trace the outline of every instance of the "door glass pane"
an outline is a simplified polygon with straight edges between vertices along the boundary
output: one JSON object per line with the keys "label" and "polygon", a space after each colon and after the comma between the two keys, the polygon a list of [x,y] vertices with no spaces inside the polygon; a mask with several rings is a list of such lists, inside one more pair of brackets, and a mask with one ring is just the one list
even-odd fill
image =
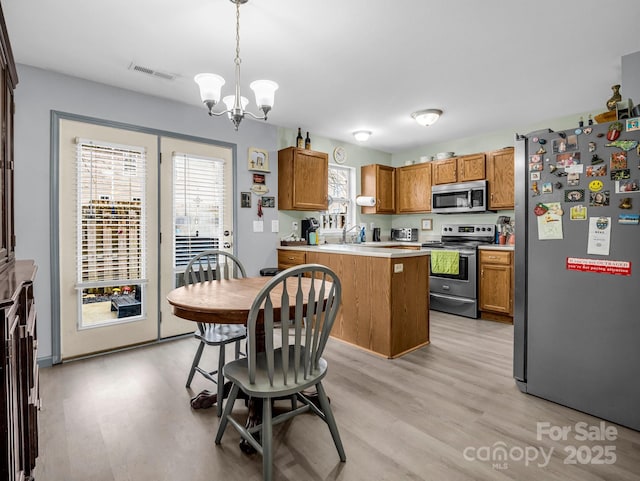
{"label": "door glass pane", "polygon": [[224,234],[225,196],[225,162],[221,159],[201,157],[189,154],[174,153],[173,185],[174,263],[175,288],[184,285],[183,272],[190,259],[203,251],[222,248],[220,241]]}
{"label": "door glass pane", "polygon": [[143,308],[143,285],[145,274],[145,228],[144,224],[146,169],[144,148],[118,145],[97,141],[79,139],[77,145],[77,222],[78,230],[77,253],[77,286],[81,305],[79,327],[91,327],[142,318]]}

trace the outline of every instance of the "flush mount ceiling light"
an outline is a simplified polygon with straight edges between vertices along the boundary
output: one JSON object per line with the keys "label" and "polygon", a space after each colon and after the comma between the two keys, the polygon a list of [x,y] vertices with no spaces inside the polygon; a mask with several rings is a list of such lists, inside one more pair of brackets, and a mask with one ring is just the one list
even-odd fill
{"label": "flush mount ceiling light", "polygon": [[230,0],[236,7],[236,43],[235,70],[235,95],[229,95],[222,99],[228,109],[218,113],[212,111],[221,98],[221,88],[226,82],[221,76],[210,73],[202,73],[195,76],[194,80],[198,84],[202,101],[207,107],[211,116],[219,116],[226,113],[233,123],[236,130],[246,114],[258,120],[267,120],[267,115],[274,103],[275,92],[279,87],[277,83],[269,80],[257,80],[251,83],[250,87],[254,92],[258,108],[262,111],[262,115],[258,116],[244,110],[250,101],[240,95],[240,37],[239,33],[240,11],[240,5],[248,2],[248,0]]}
{"label": "flush mount ceiling light", "polygon": [[353,135],[357,141],[363,142],[368,140],[372,133],[371,131],[363,130],[353,131]]}
{"label": "flush mount ceiling light", "polygon": [[428,109],[417,111],[411,114],[411,117],[415,119],[417,123],[423,126],[429,126],[436,122],[443,113],[443,111],[438,109]]}

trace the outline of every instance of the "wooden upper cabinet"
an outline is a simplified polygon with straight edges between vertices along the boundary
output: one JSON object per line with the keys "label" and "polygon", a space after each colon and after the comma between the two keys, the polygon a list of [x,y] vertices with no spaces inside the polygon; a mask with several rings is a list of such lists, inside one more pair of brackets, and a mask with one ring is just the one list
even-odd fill
{"label": "wooden upper cabinet", "polygon": [[361,207],[362,214],[393,214],[395,211],[395,177],[396,169],[389,166],[377,164],[371,164],[361,167],[361,195],[374,197],[376,200],[376,205],[371,207]]}
{"label": "wooden upper cabinet", "polygon": [[480,180],[485,179],[485,153],[481,153],[441,160],[432,161],[432,175],[433,185]]}
{"label": "wooden upper cabinet", "polygon": [[278,208],[282,210],[300,210],[319,211],[328,209],[328,155],[325,153],[291,147],[278,151]]}
{"label": "wooden upper cabinet", "polygon": [[431,161],[432,169],[432,181],[433,185],[437,185],[457,182],[457,158],[450,158],[450,159]]}
{"label": "wooden upper cabinet", "polygon": [[465,182],[485,179],[486,174],[485,167],[485,153],[478,153],[480,154],[475,154],[458,157],[457,161],[458,167],[458,177],[457,182]]}
{"label": "wooden upper cabinet", "polygon": [[489,193],[488,208],[492,210],[514,209],[514,147],[507,148],[487,153],[487,176]]}
{"label": "wooden upper cabinet", "polygon": [[397,213],[408,213],[431,212],[431,163],[422,163],[414,165],[396,168],[397,201],[396,210]]}

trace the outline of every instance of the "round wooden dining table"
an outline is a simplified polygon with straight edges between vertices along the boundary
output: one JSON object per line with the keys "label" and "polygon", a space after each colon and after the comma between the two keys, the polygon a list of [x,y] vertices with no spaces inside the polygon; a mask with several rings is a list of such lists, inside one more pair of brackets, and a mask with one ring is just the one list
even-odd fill
{"label": "round wooden dining table", "polygon": [[[173,314],[180,318],[200,323],[246,324],[249,312],[253,302],[259,292],[273,277],[248,277],[235,279],[209,281],[196,283],[174,289],[167,295],[167,299],[172,308]],[[195,409],[210,407],[217,402],[217,394],[205,390],[191,400],[191,406]],[[264,351],[264,331],[261,327],[261,311],[256,326],[256,348],[258,352]],[[247,425],[259,424],[261,410],[250,402]],[[279,310],[282,290],[282,285],[274,287],[272,299],[274,310]],[[308,292],[312,279],[303,276],[300,280],[304,291]],[[241,449],[248,453],[254,452],[253,448],[244,440],[240,445]],[[229,394],[230,384],[224,387],[225,396]],[[298,278],[289,278],[288,282],[297,284]],[[321,280],[315,280],[319,288]],[[305,295],[304,301],[306,305],[307,300]]]}

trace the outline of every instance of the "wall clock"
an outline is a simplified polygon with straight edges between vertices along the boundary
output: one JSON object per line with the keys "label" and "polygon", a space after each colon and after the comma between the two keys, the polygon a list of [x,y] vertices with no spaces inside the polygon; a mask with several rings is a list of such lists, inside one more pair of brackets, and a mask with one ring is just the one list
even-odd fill
{"label": "wall clock", "polygon": [[336,163],[341,164],[342,164],[346,161],[347,157],[346,151],[343,147],[339,146],[334,149],[333,154],[334,159]]}

